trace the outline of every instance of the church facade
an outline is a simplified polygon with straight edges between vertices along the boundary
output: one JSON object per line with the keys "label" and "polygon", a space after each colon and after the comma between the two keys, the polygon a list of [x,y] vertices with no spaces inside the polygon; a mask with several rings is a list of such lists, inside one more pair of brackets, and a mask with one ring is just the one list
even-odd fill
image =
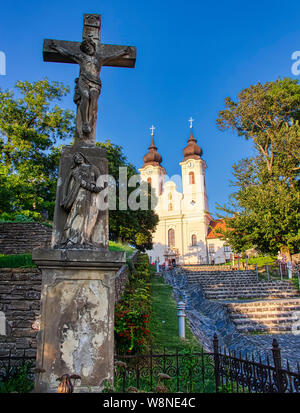
{"label": "church facade", "polygon": [[193,134],[192,124],[190,130],[190,136],[187,142],[187,146],[183,149],[183,159],[180,163],[181,171],[182,192],[179,192],[175,182],[167,179],[166,169],[161,165],[162,159],[154,143],[154,135],[152,127],[152,140],[147,153],[144,157],[144,166],[139,169],[142,181],[146,182],[150,185],[154,203],[153,207],[159,218],[159,222],[153,235],[153,249],[147,252],[151,262],[157,261],[161,264],[165,262],[181,264],[219,264],[231,260],[230,248],[220,236],[217,230],[225,224],[220,220],[213,220],[209,212],[206,182],[206,164],[202,156],[202,150]]}

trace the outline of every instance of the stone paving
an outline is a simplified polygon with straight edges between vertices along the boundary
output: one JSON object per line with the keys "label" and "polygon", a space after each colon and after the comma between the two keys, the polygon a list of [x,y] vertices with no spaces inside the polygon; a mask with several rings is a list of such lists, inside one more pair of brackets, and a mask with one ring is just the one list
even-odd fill
{"label": "stone paving", "polygon": [[300,335],[290,334],[273,334],[247,335],[239,333],[221,302],[207,300],[198,285],[189,284],[183,274],[176,274],[175,270],[171,270],[163,274],[165,281],[173,287],[174,298],[178,302],[182,300],[186,303],[186,314],[192,331],[203,347],[207,351],[212,351],[213,334],[217,332],[220,346],[229,350],[234,350],[243,357],[248,356],[252,356],[257,360],[261,357],[262,362],[266,362],[268,356],[272,362],[272,355],[271,351],[273,338],[276,338],[281,349],[283,364],[284,368],[288,359],[291,370],[297,371],[297,361],[300,365]]}

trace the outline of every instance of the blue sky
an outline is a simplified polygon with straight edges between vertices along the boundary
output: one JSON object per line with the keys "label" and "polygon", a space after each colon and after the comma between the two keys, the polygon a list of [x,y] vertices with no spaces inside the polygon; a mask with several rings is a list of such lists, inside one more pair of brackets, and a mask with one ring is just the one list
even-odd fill
{"label": "blue sky", "polygon": [[169,176],[180,173],[179,163],[183,158],[182,151],[189,136],[189,117],[194,117],[194,134],[203,150],[203,157],[207,164],[207,184],[210,210],[214,213],[216,202],[225,204],[232,189],[229,184],[233,163],[252,153],[252,148],[250,143],[232,133],[218,131],[216,124],[218,113],[224,106],[225,96],[235,97],[238,92],[252,84],[274,80],[280,76],[296,77],[291,74],[292,52],[300,49],[300,2],[292,0],[287,2],[263,0],[248,2],[230,0],[226,1],[173,0],[125,1],[118,0],[86,1],[18,1],[1,3],[0,28],[0,51],[5,52],[7,61],[6,76],[0,76],[0,88],[12,88],[17,80],[35,81],[47,77],[51,80],[58,80],[71,87],[71,94],[62,102],[65,107],[75,109],[72,99],[74,79],[78,74],[78,65],[47,63],[42,61],[42,47],[44,38],[81,41],[83,13],[98,13],[102,15],[102,43],[137,46],[137,60],[135,69],[113,68],[103,68],[101,76],[103,86],[99,104],[97,141],[109,139],[114,143],[122,145],[129,161],[139,167],[150,143],[150,125],[155,125],[155,142],[163,158],[163,164]]}

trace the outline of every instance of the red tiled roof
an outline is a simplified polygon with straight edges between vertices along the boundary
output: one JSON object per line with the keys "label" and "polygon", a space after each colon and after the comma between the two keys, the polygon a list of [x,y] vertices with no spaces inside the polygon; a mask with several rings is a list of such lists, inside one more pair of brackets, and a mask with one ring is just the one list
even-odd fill
{"label": "red tiled roof", "polygon": [[226,224],[224,220],[220,219],[216,220],[212,220],[209,225],[209,228],[208,233],[206,237],[208,239],[222,238],[222,234],[219,232],[218,233],[218,229],[225,230],[226,228]]}

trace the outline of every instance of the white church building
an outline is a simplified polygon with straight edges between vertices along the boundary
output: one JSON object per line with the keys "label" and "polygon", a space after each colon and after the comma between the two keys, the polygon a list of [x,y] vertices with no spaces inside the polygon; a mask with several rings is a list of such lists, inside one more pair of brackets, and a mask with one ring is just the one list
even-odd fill
{"label": "white church building", "polygon": [[182,193],[178,191],[176,183],[171,180],[167,180],[167,174],[165,168],[161,165],[162,159],[154,143],[154,127],[151,128],[152,141],[149,147],[148,153],[144,156],[144,166],[139,169],[142,181],[148,182],[157,201],[153,207],[159,218],[159,222],[153,235],[153,249],[147,252],[151,262],[157,261],[161,264],[166,261],[170,263],[175,262],[179,264],[220,264],[230,260],[232,255],[229,247],[218,233],[218,228],[224,227],[224,223],[220,220],[213,220],[209,212],[206,182],[206,164],[202,157],[202,150],[193,134],[192,121],[190,119],[190,136],[187,142],[187,146],[183,149],[183,159],[180,163],[181,169]]}

